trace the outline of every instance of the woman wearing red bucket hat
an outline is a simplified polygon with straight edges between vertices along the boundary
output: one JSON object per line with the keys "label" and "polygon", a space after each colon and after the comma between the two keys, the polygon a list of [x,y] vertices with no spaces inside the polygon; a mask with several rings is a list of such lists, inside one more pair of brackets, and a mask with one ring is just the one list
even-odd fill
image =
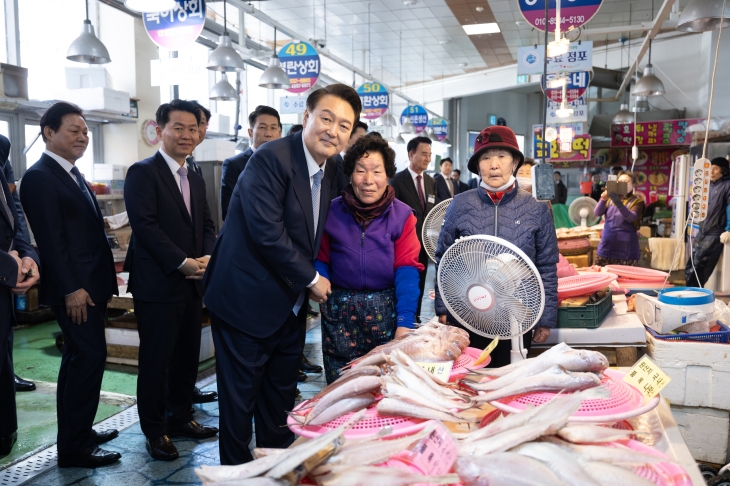
{"label": "woman wearing red bucket hat", "polygon": [[[482,181],[477,189],[456,195],[446,213],[436,253],[437,261],[456,240],[461,237],[479,234],[497,236],[519,247],[534,263],[542,279],[545,293],[545,306],[541,317],[535,328],[532,340],[537,343],[544,343],[557,323],[557,277],[558,249],[553,220],[547,205],[537,201],[527,192],[518,190],[514,175],[524,161],[524,157],[518,146],[514,132],[506,126],[491,126],[481,131],[475,142],[474,153],[468,163],[469,170],[481,177]],[[510,363],[511,342],[502,339],[492,353],[491,367],[500,367]],[[459,326],[456,320],[448,312],[436,287],[436,311],[440,320]],[[471,346],[484,349],[492,340],[469,331]],[[530,337],[528,332],[524,337],[524,345],[529,351]]]}

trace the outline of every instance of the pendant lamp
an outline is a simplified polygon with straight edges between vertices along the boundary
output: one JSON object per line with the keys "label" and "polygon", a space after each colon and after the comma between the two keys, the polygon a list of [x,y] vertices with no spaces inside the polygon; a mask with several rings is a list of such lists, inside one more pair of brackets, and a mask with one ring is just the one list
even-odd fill
{"label": "pendant lamp", "polygon": [[627,103],[621,103],[619,112],[614,116],[612,120],[612,124],[622,125],[629,124],[633,123],[633,116],[629,110]]}
{"label": "pendant lamp", "polygon": [[84,21],[81,35],[74,40],[68,49],[66,58],[71,61],[92,64],[103,64],[111,62],[108,51],[102,42],[96,37],[94,28],[89,19],[88,0],[86,2],[86,18]]}
{"label": "pendant lamp", "polygon": [[224,32],[220,37],[218,46],[209,55],[207,69],[215,71],[230,72],[244,70],[244,65],[243,60],[239,54],[232,46],[231,40],[227,30],[227,20],[226,1],[224,0],[223,4],[224,12]]}
{"label": "pendant lamp", "polygon": [[209,98],[212,100],[225,101],[230,101],[238,99],[238,91],[229,83],[226,72],[221,72],[221,78],[213,87],[210,92]]}
{"label": "pendant lamp", "polygon": [[662,95],[666,92],[664,86],[661,80],[655,75],[653,66],[649,63],[645,67],[643,76],[634,84],[631,90],[631,96],[655,96]]}
{"label": "pendant lamp", "polygon": [[688,32],[702,32],[714,30],[719,28],[722,21],[723,28],[730,26],[730,2],[726,2],[724,14],[723,11],[723,0],[692,0],[684,9],[681,14],[678,21],[677,30]]}
{"label": "pendant lamp", "polygon": [[397,136],[395,140],[397,144],[404,144],[406,143],[404,137],[403,139],[402,134],[400,134]]}
{"label": "pendant lamp", "polygon": [[269,66],[263,73],[259,81],[259,86],[264,88],[273,89],[286,89],[290,87],[290,83],[289,78],[285,71],[281,68],[281,63],[276,52],[276,34],[277,30],[275,26],[274,31],[274,53],[269,62]]}
{"label": "pendant lamp", "polygon": [[394,118],[390,113],[390,109],[387,112],[378,119],[378,126],[392,127],[397,126],[396,120]]}
{"label": "pendant lamp", "polygon": [[416,134],[416,131],[410,119],[410,117],[406,116],[404,121],[401,125],[399,132],[401,134]]}
{"label": "pendant lamp", "polygon": [[648,112],[650,109],[647,96],[635,96],[635,102],[634,106],[632,110],[634,112]]}
{"label": "pendant lamp", "polygon": [[166,12],[174,9],[176,2],[175,0],[125,0],[124,3],[125,7],[133,11],[141,13],[149,13]]}

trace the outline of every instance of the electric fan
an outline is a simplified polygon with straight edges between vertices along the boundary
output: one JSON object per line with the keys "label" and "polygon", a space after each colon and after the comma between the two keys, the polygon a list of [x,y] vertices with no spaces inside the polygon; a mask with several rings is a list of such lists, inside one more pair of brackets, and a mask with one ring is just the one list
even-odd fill
{"label": "electric fan", "polygon": [[448,310],[463,326],[479,335],[492,338],[512,339],[511,361],[515,362],[525,358],[521,352],[521,336],[530,330],[539,320],[544,309],[545,297],[543,283],[533,262],[516,246],[502,239],[486,235],[476,235],[458,239],[442,256],[437,273],[438,286],[444,303]]}
{"label": "electric fan", "polygon": [[589,197],[579,197],[570,204],[568,211],[569,219],[575,224],[581,227],[591,226],[597,224],[601,218],[594,215],[594,210],[597,204],[595,200]]}
{"label": "electric fan", "polygon": [[428,213],[424,220],[422,231],[422,237],[423,245],[430,259],[435,263],[436,261],[435,255],[438,245],[438,240],[443,223],[446,211],[454,198],[450,198],[439,203]]}

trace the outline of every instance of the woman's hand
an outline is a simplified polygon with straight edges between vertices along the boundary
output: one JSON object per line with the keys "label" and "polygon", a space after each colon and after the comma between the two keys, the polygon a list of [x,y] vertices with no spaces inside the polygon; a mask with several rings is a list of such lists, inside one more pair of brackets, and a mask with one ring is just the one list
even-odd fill
{"label": "woman's hand", "polygon": [[444,315],[439,315],[438,320],[441,324],[447,324],[447,317],[444,313]]}
{"label": "woman's hand", "polygon": [[604,199],[604,201],[608,199],[608,195],[606,190],[604,190],[600,196],[603,201]]}
{"label": "woman's hand", "polygon": [[618,193],[614,192],[610,192],[609,194],[608,192],[608,196],[614,204],[618,204],[621,202],[621,198]]}
{"label": "woman's hand", "polygon": [[395,334],[394,339],[399,339],[409,333],[413,331],[414,330],[409,328],[403,327],[397,327]]}
{"label": "woman's hand", "polygon": [[532,339],[534,343],[544,343],[549,337],[551,332],[550,328],[546,327],[539,327],[535,329]]}

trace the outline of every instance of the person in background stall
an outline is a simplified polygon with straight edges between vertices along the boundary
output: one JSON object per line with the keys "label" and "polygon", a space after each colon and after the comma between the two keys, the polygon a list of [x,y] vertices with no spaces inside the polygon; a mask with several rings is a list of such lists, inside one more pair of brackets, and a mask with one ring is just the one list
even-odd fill
{"label": "person in background stall", "polygon": [[615,167],[611,167],[611,175],[618,176],[622,173],[624,172],[624,170],[622,166],[613,166]]}
{"label": "person in background stall", "polygon": [[419,274],[425,268],[418,260],[420,245],[416,232],[416,218],[412,209],[404,203],[395,199],[395,190],[387,182],[396,172],[395,153],[381,137],[367,136],[361,138],[347,151],[344,161],[344,171],[351,181],[341,196],[332,201],[315,267],[319,273],[332,282],[332,294],[326,303],[320,305],[322,320],[322,345],[326,381],[330,384],[339,377],[339,370],[349,362],[365,354],[375,347],[403,335],[413,329],[419,293]]}
{"label": "person in background stall", "polygon": [[594,215],[599,217],[605,215],[604,227],[597,251],[596,265],[603,266],[612,264],[629,265],[636,265],[640,257],[638,235],[642,215],[645,207],[643,198],[633,192],[636,182],[636,176],[631,172],[622,172],[617,181],[627,183],[627,194],[623,198],[614,192],[609,193],[604,190],[598,203],[594,210]]}
{"label": "person in background stall", "polygon": [[592,175],[592,191],[590,197],[598,202],[600,199],[602,194],[605,189],[605,185],[602,180],[599,172],[594,172]]}
{"label": "person in background stall", "polygon": [[434,178],[437,188],[437,198],[441,201],[454,197],[454,195],[459,193],[457,185],[452,181],[451,177],[453,166],[452,159],[446,157],[440,161],[440,173],[435,175]]}
{"label": "person in background stall", "polygon": [[692,242],[692,258],[687,262],[685,270],[686,284],[691,287],[704,287],[718,262],[725,246],[730,243],[730,167],[727,159],[723,157],[712,158],[711,165],[711,178],[707,216],[699,225],[699,232]]}
{"label": "person in background stall", "polygon": [[567,201],[568,192],[567,188],[561,179],[561,174],[558,170],[554,172],[555,196],[551,201],[552,204],[561,204],[565,205]]}
{"label": "person in background stall", "polygon": [[458,186],[458,193],[461,193],[466,191],[469,190],[469,186],[465,183],[460,180],[461,171],[458,169],[453,169],[452,174],[451,172],[451,177],[454,182],[455,186]]}
{"label": "person in background stall", "polygon": [[[535,200],[530,194],[518,189],[514,175],[523,163],[524,157],[519,148],[513,131],[509,127],[492,126],[484,129],[475,140],[474,154],[469,161],[468,167],[470,171],[481,176],[482,181],[479,189],[457,195],[447,210],[438,243],[436,258],[439,263],[444,254],[459,237],[475,235],[492,235],[506,240],[520,248],[534,263],[542,279],[545,293],[545,305],[542,315],[533,332],[523,334],[524,347],[529,351],[531,334],[533,342],[544,343],[557,323],[557,272],[558,254],[557,239],[551,215],[547,205]],[[491,354],[491,367],[500,367],[510,363],[511,340],[501,340]],[[440,291],[436,284],[435,308],[440,322],[462,327],[448,311],[442,299]],[[468,330],[470,339],[470,346],[484,349],[492,340]]]}
{"label": "person in background stall", "polygon": [[516,175],[516,181],[519,188],[520,189],[527,192],[531,194],[532,192],[532,179],[531,172],[532,168],[535,164],[534,159],[530,158],[525,158],[523,163],[517,171],[515,175]]}

